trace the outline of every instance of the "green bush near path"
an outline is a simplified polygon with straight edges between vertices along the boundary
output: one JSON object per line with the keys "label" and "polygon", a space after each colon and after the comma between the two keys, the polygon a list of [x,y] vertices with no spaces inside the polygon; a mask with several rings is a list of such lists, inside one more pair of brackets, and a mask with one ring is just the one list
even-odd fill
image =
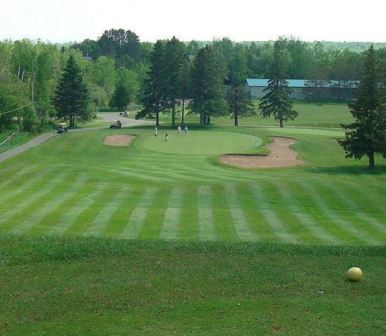
{"label": "green bush near path", "polygon": [[[32,139],[34,135],[27,133],[22,132],[24,133],[18,133],[15,138],[2,145],[0,145],[0,153],[2,153],[9,150],[14,148]],[[10,134],[9,132],[5,132],[1,133],[0,131],[0,142],[2,142]]]}

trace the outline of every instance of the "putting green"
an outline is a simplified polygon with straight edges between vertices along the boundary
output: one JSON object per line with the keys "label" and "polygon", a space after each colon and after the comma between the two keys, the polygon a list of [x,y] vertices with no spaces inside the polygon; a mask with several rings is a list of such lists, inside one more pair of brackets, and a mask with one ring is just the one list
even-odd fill
{"label": "putting green", "polygon": [[196,131],[189,131],[188,135],[182,133],[180,134],[176,131],[169,131],[168,142],[165,141],[165,132],[160,132],[157,137],[155,136],[149,136],[143,139],[142,146],[146,149],[158,152],[180,154],[205,155],[211,155],[229,153],[242,153],[252,151],[262,144],[262,139],[258,137],[249,135],[230,132],[218,132]]}
{"label": "putting green", "polygon": [[301,134],[308,135],[313,135],[331,137],[340,137],[344,136],[344,132],[340,129],[330,129],[332,130],[327,129],[307,128],[300,128],[290,127],[285,128],[271,127],[267,127],[263,129],[280,134],[284,134],[288,136],[293,135],[297,135]]}

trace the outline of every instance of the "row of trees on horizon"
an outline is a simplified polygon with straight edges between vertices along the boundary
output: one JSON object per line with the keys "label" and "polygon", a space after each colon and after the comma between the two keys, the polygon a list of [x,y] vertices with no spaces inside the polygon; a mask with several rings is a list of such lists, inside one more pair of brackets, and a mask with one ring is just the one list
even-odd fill
{"label": "row of trees on horizon", "polygon": [[[62,74],[71,56],[79,69],[87,91],[88,103],[78,117],[85,119],[92,117],[95,111],[109,109],[124,110],[129,103],[139,103],[144,107],[138,116],[157,116],[159,112],[169,112],[172,124],[176,124],[176,111],[178,104],[184,110],[187,102],[191,101],[191,112],[199,114],[201,124],[208,124],[211,116],[232,114],[236,125],[239,117],[256,113],[245,93],[244,84],[246,78],[271,78],[274,61],[274,43],[236,43],[226,38],[208,43],[193,41],[186,43],[174,38],[154,43],[141,42],[136,34],[130,31],[112,29],[106,32],[97,40],[88,40],[65,47],[52,44],[26,40],[0,42],[0,130],[8,128],[16,118],[24,130],[31,131],[38,130],[50,119],[63,116],[58,107],[56,91],[59,85]],[[334,79],[351,81],[359,79],[363,62],[363,53],[345,49],[334,49],[331,45],[320,43],[308,43],[292,38],[284,38],[280,40],[281,49],[280,58],[281,70],[286,78],[297,78],[325,80]],[[386,48],[375,51],[380,62],[386,63]]]}

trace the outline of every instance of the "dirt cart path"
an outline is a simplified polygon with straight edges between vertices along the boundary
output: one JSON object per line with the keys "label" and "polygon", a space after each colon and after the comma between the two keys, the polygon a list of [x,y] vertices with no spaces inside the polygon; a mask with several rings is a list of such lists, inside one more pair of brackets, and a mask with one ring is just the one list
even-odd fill
{"label": "dirt cart path", "polygon": [[0,153],[0,162],[4,161],[16,155],[25,151],[42,143],[58,135],[59,134],[53,133],[46,133],[36,137],[29,141],[19,146],[2,153]]}
{"label": "dirt cart path", "polygon": [[118,112],[101,112],[97,114],[106,121],[110,123],[114,121],[119,120],[121,123],[122,127],[132,127],[144,125],[150,125],[154,124],[154,121],[140,120],[138,120],[121,116]]}

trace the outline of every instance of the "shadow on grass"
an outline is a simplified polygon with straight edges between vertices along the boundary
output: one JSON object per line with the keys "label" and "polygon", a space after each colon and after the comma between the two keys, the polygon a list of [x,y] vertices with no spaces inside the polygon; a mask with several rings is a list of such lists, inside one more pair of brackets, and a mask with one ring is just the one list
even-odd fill
{"label": "shadow on grass", "polygon": [[366,167],[362,166],[350,166],[340,166],[318,167],[312,167],[304,168],[305,171],[312,173],[324,174],[335,175],[367,175],[371,176],[384,175],[386,174],[386,166],[384,165],[377,166],[375,169],[370,169]]}

